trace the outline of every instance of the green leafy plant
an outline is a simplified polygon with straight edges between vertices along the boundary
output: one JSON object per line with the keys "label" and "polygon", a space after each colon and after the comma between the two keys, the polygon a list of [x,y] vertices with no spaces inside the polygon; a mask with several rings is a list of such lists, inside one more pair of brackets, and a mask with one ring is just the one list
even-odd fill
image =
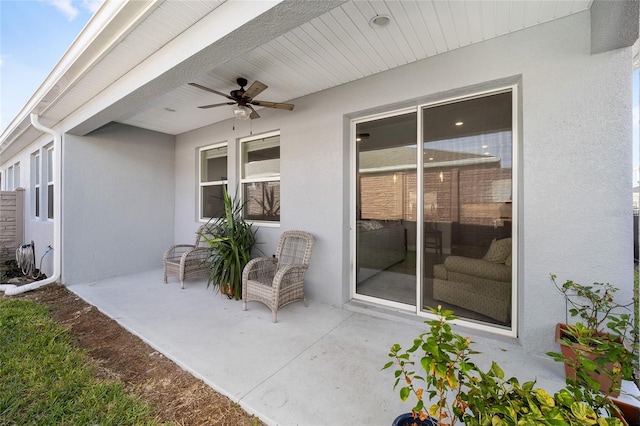
{"label": "green leafy plant", "polygon": [[415,397],[416,402],[411,411],[414,419],[423,420],[431,416],[440,426],[451,426],[459,422],[475,426],[538,425],[623,425],[620,421],[597,412],[584,397],[585,393],[579,388],[565,388],[551,396],[545,389],[535,387],[535,382],[531,381],[521,384],[516,378],[504,379],[504,372],[495,361],[485,373],[472,360],[472,355],[480,353],[472,349],[472,339],[453,332],[449,322],[457,318],[452,311],[439,309],[431,309],[436,318],[425,322],[429,328],[428,332],[420,334],[409,349],[403,350],[399,344],[393,344],[388,355],[392,360],[385,364],[383,370],[395,366],[395,389],[399,388],[400,399],[404,402]]}
{"label": "green leafy plant", "polygon": [[[386,369],[395,364],[398,368],[395,372],[395,389],[402,380],[403,385],[400,389],[400,398],[404,403],[412,394],[418,399],[412,411],[415,417],[423,420],[429,416],[437,420],[439,424],[454,424],[461,419],[468,405],[465,387],[474,381],[474,377],[479,377],[479,370],[470,360],[469,356],[477,352],[471,350],[471,339],[452,332],[449,322],[456,318],[450,310],[443,310],[439,306],[437,310],[429,308],[438,318],[424,322],[430,327],[428,332],[420,334],[408,350],[404,351],[398,343],[391,347],[389,355],[394,360],[387,363],[382,369]],[[410,355],[420,353],[419,362],[424,374],[415,372],[415,362]],[[425,402],[430,400],[436,401],[430,405]]]}
{"label": "green leafy plant", "polygon": [[208,280],[208,284],[227,294],[229,298],[242,299],[242,273],[245,266],[251,259],[251,252],[256,240],[256,231],[251,224],[245,221],[242,216],[243,205],[237,196],[233,199],[228,192],[226,186],[223,186],[223,213],[220,217],[212,218],[207,225],[206,231],[202,233],[202,238],[210,245],[210,254],[207,260],[210,264],[211,271]]}
{"label": "green leafy plant", "polygon": [[567,324],[559,324],[558,339],[562,349],[562,353],[552,352],[547,353],[555,360],[564,363],[567,368],[567,384],[572,387],[589,389],[593,391],[592,405],[605,407],[610,405],[605,396],[610,395],[616,396],[620,391],[620,378],[631,380],[634,373],[634,353],[628,350],[626,343],[633,342],[636,338],[638,331],[634,317],[630,312],[629,308],[634,302],[622,304],[615,301],[615,294],[619,289],[608,283],[595,283],[591,285],[583,285],[570,280],[560,285],[556,280],[557,276],[551,275],[552,282],[565,299],[568,315],[580,319],[573,324],[568,324],[570,318],[566,318]]}

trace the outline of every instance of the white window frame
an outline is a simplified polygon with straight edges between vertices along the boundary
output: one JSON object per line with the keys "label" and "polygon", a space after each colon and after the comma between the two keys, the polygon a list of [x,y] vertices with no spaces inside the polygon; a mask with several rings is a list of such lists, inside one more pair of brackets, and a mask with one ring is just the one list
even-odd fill
{"label": "white window frame", "polygon": [[[281,173],[279,169],[277,176],[262,177],[256,178],[245,178],[244,173],[243,144],[262,139],[278,136],[279,138],[278,146],[281,148],[280,130],[274,131],[242,138],[239,139],[238,160],[239,182],[240,187],[239,190],[244,204],[247,200],[244,199],[244,184],[267,182],[281,182]],[[247,219],[247,221],[267,227],[279,227],[281,222],[281,218],[277,221]]]}
{"label": "white window frame", "polygon": [[[350,291],[351,298],[410,312],[420,317],[431,319],[435,318],[431,313],[421,310],[421,304],[409,305],[364,295],[356,293],[356,204],[355,200],[357,176],[356,124],[417,111],[418,115],[418,121],[416,139],[416,145],[421,146],[423,123],[421,117],[421,111],[425,108],[501,93],[510,92],[512,96],[512,227],[512,293],[511,297],[512,315],[511,327],[508,329],[483,323],[479,323],[461,318],[452,322],[469,328],[509,337],[518,337],[518,328],[519,307],[518,303],[521,279],[518,268],[519,248],[519,200],[520,184],[518,179],[520,163],[520,123],[518,111],[520,89],[518,84],[501,85],[487,90],[471,90],[465,95],[444,98],[410,107],[355,118],[351,120],[350,129],[351,176],[350,219],[351,228],[350,237],[351,254]],[[422,180],[423,156],[419,149],[417,157],[417,182]],[[422,191],[417,191],[417,217],[423,217],[423,195]],[[423,276],[422,265],[422,253],[418,249],[416,258],[417,268],[417,277]],[[423,221],[416,221],[417,236],[422,235]],[[416,285],[417,300],[422,300],[422,286]]]}
{"label": "white window frame", "polygon": [[214,186],[219,186],[228,185],[228,179],[203,182],[202,177],[203,173],[202,166],[202,156],[204,152],[212,149],[223,148],[227,148],[227,174],[229,174],[229,147],[226,141],[199,148],[198,153],[198,194],[198,217],[200,222],[206,222],[212,218],[208,217],[203,217],[203,192],[205,187]]}
{"label": "white window frame", "polygon": [[52,221],[54,218],[54,198],[53,200],[54,192],[55,160],[55,156],[53,144],[46,147],[45,148],[47,156],[46,157],[47,189],[46,196],[47,204],[47,219]]}
{"label": "white window frame", "polygon": [[13,189],[13,165],[10,165],[7,169],[7,174],[6,172],[7,177],[6,190],[8,191],[12,191]]}
{"label": "white window frame", "polygon": [[20,186],[20,162],[16,162],[8,167],[6,173],[7,182],[6,187],[6,191],[13,191]]}
{"label": "white window frame", "polygon": [[41,172],[41,153],[38,149],[38,151],[32,153],[32,183],[33,195],[32,194],[33,209],[32,210],[34,218],[39,219],[42,213],[41,180],[42,173]]}

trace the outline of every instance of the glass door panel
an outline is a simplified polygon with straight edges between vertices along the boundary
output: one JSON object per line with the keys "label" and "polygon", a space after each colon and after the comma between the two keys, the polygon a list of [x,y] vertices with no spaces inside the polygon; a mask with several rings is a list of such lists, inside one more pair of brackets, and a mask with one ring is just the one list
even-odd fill
{"label": "glass door panel", "polygon": [[357,165],[356,202],[356,293],[372,297],[416,306],[416,225],[415,207],[417,200],[416,164],[417,156],[416,137],[417,113],[413,112],[360,123],[356,125],[356,157]]}
{"label": "glass door panel", "polygon": [[423,232],[423,307],[441,305],[463,318],[500,325],[509,326],[511,320],[512,266],[511,222],[512,218],[512,94],[510,91],[425,108],[422,110],[423,130],[423,161],[424,165],[423,200],[424,205]]}

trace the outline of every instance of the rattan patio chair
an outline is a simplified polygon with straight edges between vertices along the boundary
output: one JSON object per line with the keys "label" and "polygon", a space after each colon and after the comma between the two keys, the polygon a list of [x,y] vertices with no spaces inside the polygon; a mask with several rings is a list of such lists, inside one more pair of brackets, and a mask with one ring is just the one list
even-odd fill
{"label": "rattan patio chair", "polygon": [[210,247],[203,245],[204,241],[201,235],[207,230],[206,225],[202,225],[197,229],[195,244],[192,245],[184,244],[173,245],[166,250],[163,257],[164,282],[167,283],[167,276],[177,276],[183,290],[184,288],[184,280],[190,278],[204,276],[208,275],[210,271],[208,263],[204,261],[209,257]]}
{"label": "rattan patio chair", "polygon": [[271,309],[273,323],[277,322],[277,310],[287,304],[301,299],[307,307],[307,302],[304,296],[304,275],[308,267],[314,242],[313,236],[307,232],[299,231],[287,231],[282,234],[279,242],[275,258],[264,257],[251,260],[243,269],[242,287],[243,310],[247,310],[247,301],[258,301],[263,303]]}

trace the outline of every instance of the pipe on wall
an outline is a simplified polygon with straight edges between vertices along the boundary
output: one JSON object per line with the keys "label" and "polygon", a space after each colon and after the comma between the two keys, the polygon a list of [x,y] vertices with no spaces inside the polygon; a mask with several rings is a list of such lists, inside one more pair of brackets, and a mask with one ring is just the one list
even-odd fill
{"label": "pipe on wall", "polygon": [[35,129],[52,135],[54,147],[54,210],[53,233],[53,253],[54,257],[53,264],[53,276],[27,284],[19,286],[11,284],[0,284],[0,291],[4,291],[6,295],[16,295],[39,288],[45,285],[57,282],[61,275],[61,225],[62,221],[61,214],[61,205],[62,201],[61,192],[62,160],[61,149],[61,135],[52,129],[45,126],[40,123],[38,114],[32,112],[30,115],[31,123]]}

